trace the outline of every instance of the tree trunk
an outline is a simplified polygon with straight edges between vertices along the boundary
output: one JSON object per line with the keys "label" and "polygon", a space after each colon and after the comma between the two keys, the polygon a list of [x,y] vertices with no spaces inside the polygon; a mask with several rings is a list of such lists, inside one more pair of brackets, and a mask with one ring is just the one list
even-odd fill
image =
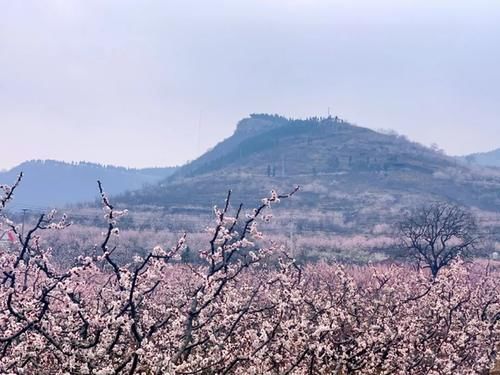
{"label": "tree trunk", "polygon": [[497,355],[496,364],[494,368],[491,370],[490,375],[500,375],[500,345],[498,346]]}

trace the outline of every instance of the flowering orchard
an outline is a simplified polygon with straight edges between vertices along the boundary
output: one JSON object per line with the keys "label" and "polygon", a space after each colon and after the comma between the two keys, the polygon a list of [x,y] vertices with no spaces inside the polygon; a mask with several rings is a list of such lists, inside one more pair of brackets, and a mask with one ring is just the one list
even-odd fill
{"label": "flowering orchard", "polygon": [[[0,374],[371,374],[483,374],[493,367],[499,340],[500,296],[499,270],[491,265],[467,264],[457,261],[440,271],[435,280],[426,272],[401,265],[353,267],[315,263],[301,268],[278,245],[262,246],[258,222],[270,220],[270,207],[295,193],[280,195],[274,192],[255,209],[247,212],[241,206],[232,208],[229,194],[223,208],[214,208],[215,220],[208,243],[199,245],[200,266],[177,261],[188,239],[184,235],[170,248],[158,246],[129,264],[117,262],[115,240],[119,233],[119,220],[127,211],[115,209],[99,184],[107,224],[98,255],[76,259],[72,267],[64,269],[51,258],[51,250],[41,246],[40,236],[44,230],[63,230],[68,224],[64,216],[59,220],[54,212],[40,217],[33,227],[22,233],[16,225],[4,217],[1,229],[15,234],[18,245],[0,251]],[[1,186],[0,208],[5,209],[22,177],[12,186]]]}

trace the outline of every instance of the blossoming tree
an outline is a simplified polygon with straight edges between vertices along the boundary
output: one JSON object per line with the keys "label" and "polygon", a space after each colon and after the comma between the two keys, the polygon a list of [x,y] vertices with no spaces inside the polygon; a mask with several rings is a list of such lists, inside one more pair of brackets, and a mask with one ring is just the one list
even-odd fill
{"label": "blossoming tree", "polygon": [[[189,237],[185,234],[171,247],[157,246],[144,256],[135,258],[126,264],[117,260],[116,238],[120,235],[119,221],[128,211],[115,208],[99,184],[106,225],[98,255],[75,258],[73,266],[65,269],[51,255],[51,249],[42,245],[41,236],[45,230],[63,230],[68,224],[65,215],[58,219],[55,211],[41,216],[23,235],[16,224],[2,217],[2,229],[12,231],[18,239],[18,246],[0,251],[0,374],[355,374],[483,374],[493,366],[499,341],[500,287],[498,268],[455,261],[434,278],[427,272],[404,265],[351,267],[339,265],[313,264],[301,267],[277,244],[263,245],[259,222],[271,220],[270,208],[298,191],[282,195],[274,192],[253,210],[247,211],[241,206],[232,207],[230,192],[222,208],[214,207],[215,220],[207,244],[198,244],[199,265],[177,261]],[[1,186],[0,209],[5,208],[21,180],[21,176],[13,186]]]}

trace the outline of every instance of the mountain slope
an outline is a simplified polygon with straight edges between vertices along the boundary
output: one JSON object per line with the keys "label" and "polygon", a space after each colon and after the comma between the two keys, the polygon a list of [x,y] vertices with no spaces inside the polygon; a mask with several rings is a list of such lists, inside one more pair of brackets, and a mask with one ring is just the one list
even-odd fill
{"label": "mountain slope", "polygon": [[302,192],[293,201],[293,207],[327,215],[334,211],[341,214],[344,220],[373,221],[384,215],[390,215],[417,204],[431,200],[447,200],[488,210],[500,210],[500,176],[487,175],[459,162],[455,159],[398,136],[383,134],[347,123],[337,118],[298,120],[289,120],[279,116],[253,115],[239,123],[233,135],[193,162],[182,167],[171,176],[157,185],[123,195],[120,200],[127,205],[159,205],[167,208],[205,208],[223,202],[227,190],[232,188],[235,201],[252,204],[274,187],[285,192],[298,184],[303,186]]}
{"label": "mountain slope", "polygon": [[119,194],[129,190],[141,189],[145,184],[153,184],[165,178],[174,172],[175,168],[162,168],[130,169],[121,167],[107,166],[84,162],[76,163],[68,163],[50,160],[35,160],[25,162],[7,171],[0,172],[0,182],[5,183],[13,182],[21,170],[24,174],[24,180],[17,190],[15,199],[10,206],[11,209],[46,207],[56,207],[67,204],[73,204],[97,199],[96,179],[105,181],[107,191],[111,194]]}
{"label": "mountain slope", "polygon": [[115,202],[136,212],[139,217],[150,217],[146,224],[138,219],[137,225],[175,230],[203,230],[213,205],[223,205],[228,189],[232,189],[233,205],[243,202],[246,208],[254,207],[272,188],[284,193],[301,184],[302,189],[293,199],[284,201],[274,213],[273,225],[277,233],[282,233],[284,228],[291,233],[327,234],[334,233],[371,233],[382,224],[386,234],[394,230],[404,211],[430,201],[446,200],[484,211],[500,211],[500,174],[475,168],[399,136],[383,134],[347,123],[337,118],[292,120],[277,116],[253,115],[239,122],[234,134],[194,161],[178,169],[175,173],[158,184],[121,195]]}

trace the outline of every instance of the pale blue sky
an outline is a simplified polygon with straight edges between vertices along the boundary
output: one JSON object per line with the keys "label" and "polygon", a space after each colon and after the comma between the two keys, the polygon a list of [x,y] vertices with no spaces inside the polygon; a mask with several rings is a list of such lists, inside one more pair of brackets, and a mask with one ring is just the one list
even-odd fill
{"label": "pale blue sky", "polygon": [[180,164],[195,157],[232,133],[237,121],[250,113],[270,112],[295,117],[326,115],[329,106],[335,114],[367,127],[393,129],[427,145],[436,142],[452,155],[500,148],[500,1],[470,0],[371,1],[367,0],[215,0],[211,1],[125,0],[0,0],[0,168],[10,167],[26,159],[45,158],[64,160],[83,160],[136,167]]}

